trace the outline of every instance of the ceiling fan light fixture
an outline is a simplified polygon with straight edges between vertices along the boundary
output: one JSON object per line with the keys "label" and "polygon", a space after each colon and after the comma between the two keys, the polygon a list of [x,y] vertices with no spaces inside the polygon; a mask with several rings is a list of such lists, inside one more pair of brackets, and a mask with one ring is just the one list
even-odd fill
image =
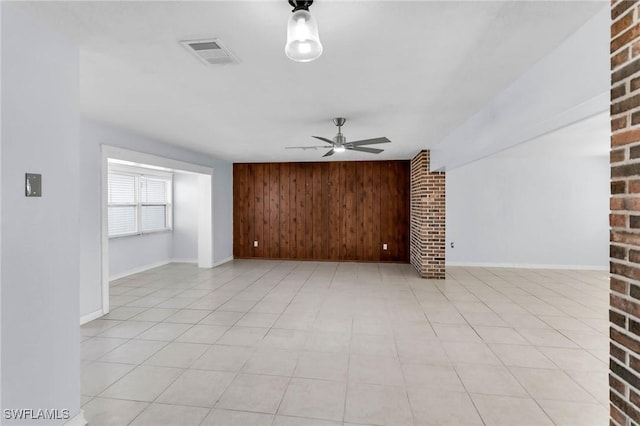
{"label": "ceiling fan light fixture", "polygon": [[285,47],[285,53],[291,60],[299,62],[309,62],[318,58],[323,53],[323,48],[319,38],[317,21],[310,13],[308,8],[314,1],[294,0],[289,0],[289,3],[294,7],[293,14],[290,16],[287,27],[287,41]]}
{"label": "ceiling fan light fixture", "polygon": [[338,146],[336,146],[333,148],[334,152],[340,153],[345,152],[346,148],[342,145]]}

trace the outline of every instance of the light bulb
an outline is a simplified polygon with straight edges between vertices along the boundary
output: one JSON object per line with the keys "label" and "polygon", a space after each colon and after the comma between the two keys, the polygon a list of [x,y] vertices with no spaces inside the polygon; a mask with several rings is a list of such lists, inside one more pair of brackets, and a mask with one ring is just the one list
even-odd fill
{"label": "light bulb", "polygon": [[287,29],[287,42],[285,46],[285,54],[292,60],[300,62],[308,62],[317,59],[322,53],[323,49],[319,39],[317,23],[307,10],[302,9],[294,12],[289,19]]}
{"label": "light bulb", "polygon": [[336,146],[333,148],[334,152],[340,153],[345,152],[345,147],[343,146]]}

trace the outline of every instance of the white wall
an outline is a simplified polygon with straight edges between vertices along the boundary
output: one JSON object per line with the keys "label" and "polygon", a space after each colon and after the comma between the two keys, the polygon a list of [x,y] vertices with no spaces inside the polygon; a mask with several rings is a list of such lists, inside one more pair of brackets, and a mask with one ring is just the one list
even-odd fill
{"label": "white wall", "polygon": [[[604,269],[608,268],[609,210],[609,159],[607,155],[594,155],[593,143],[588,143],[589,135],[595,135],[606,153],[608,145],[608,125],[605,119],[603,132],[592,131],[581,136],[579,132],[566,132],[524,145],[447,172],[446,177],[447,229],[446,264],[552,267],[571,267]],[[579,145],[583,145],[589,155],[582,155]],[[562,140],[563,135],[572,138],[567,145]],[[454,248],[450,248],[450,242],[454,242]]]}
{"label": "white wall", "polygon": [[111,239],[109,241],[109,276],[111,280],[116,279],[157,266],[171,262],[172,256],[173,240],[171,231],[154,233]]}
{"label": "white wall", "polygon": [[214,239],[214,261],[219,262],[232,256],[232,164],[210,156],[188,150],[89,119],[84,119],[80,121],[81,155],[80,171],[82,176],[81,219],[81,271],[80,308],[82,317],[101,310],[102,304],[101,273],[101,259],[100,255],[101,241],[101,145],[107,145],[154,155],[213,168],[214,172],[213,200],[214,206],[213,217]]}
{"label": "white wall", "polygon": [[[58,34],[3,2],[2,6],[2,135],[1,177],[2,231],[2,300],[1,315],[2,408],[33,408],[68,409],[72,417],[79,413],[80,378],[79,315],[79,177],[78,136],[79,116],[77,108],[78,68],[78,49]],[[42,173],[44,195],[39,198],[26,198],[24,191],[24,172]],[[62,424],[62,419],[38,424]],[[2,421],[8,425],[16,422]]]}
{"label": "white wall", "polygon": [[177,261],[197,261],[198,255],[198,175],[183,173],[175,173],[173,184],[173,223],[172,258]]}
{"label": "white wall", "polygon": [[198,177],[194,174],[175,172],[173,179],[173,230],[169,232],[163,232],[109,239],[109,275],[112,280],[173,261],[196,262],[198,257]]}

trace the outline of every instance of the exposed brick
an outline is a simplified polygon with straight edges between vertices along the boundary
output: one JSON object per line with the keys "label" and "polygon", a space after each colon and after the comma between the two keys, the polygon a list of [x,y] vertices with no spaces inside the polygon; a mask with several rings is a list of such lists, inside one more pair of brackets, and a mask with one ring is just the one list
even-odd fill
{"label": "exposed brick", "polygon": [[614,100],[623,96],[626,95],[626,84],[623,83],[611,89],[610,93],[610,97],[613,101]]}
{"label": "exposed brick", "polygon": [[629,295],[634,298],[640,300],[640,287],[637,286],[637,285],[630,283],[629,284]]}
{"label": "exposed brick", "polygon": [[618,228],[627,226],[627,216],[623,214],[610,214],[610,225],[613,229],[613,227],[618,227]]}
{"label": "exposed brick", "polygon": [[[622,116],[611,120],[611,125],[612,131],[616,131],[625,128],[627,125],[627,121],[628,121],[626,116]],[[632,117],[633,119],[633,114]]]}
{"label": "exposed brick", "polygon": [[640,211],[640,197],[632,197],[634,198],[628,197],[630,198],[624,198],[624,209],[627,210],[636,211]]}
{"label": "exposed brick", "polygon": [[[636,142],[640,142],[640,129],[634,129],[614,134],[611,139],[611,143],[613,147],[631,144]],[[640,95],[635,95],[639,97]]]}
{"label": "exposed brick", "polygon": [[610,414],[612,421],[615,421],[614,426],[626,426],[626,415],[619,409],[612,404],[610,404]]}
{"label": "exposed brick", "polygon": [[625,382],[637,388],[640,386],[640,378],[636,374],[620,364],[614,360],[610,360],[610,371],[619,377]]}
{"label": "exposed brick", "polygon": [[636,159],[640,157],[640,145],[636,145],[629,148],[629,153],[630,159]]}
{"label": "exposed brick", "polygon": [[622,210],[624,206],[624,198],[618,197],[613,197],[611,198],[610,199],[610,210],[614,211],[617,210]]}
{"label": "exposed brick", "polygon": [[631,355],[629,355],[628,358],[628,364],[635,372],[640,371],[640,360],[637,358]]}
{"label": "exposed brick", "polygon": [[[610,262],[610,267],[611,273],[629,278],[636,280],[640,280],[640,268],[637,266],[632,266],[616,262]],[[636,316],[640,316],[640,307],[639,305],[637,312]]]}
{"label": "exposed brick", "polygon": [[611,188],[611,193],[614,194],[624,194],[626,191],[626,181],[612,181],[610,186]]}
{"label": "exposed brick", "polygon": [[614,21],[619,17],[623,15],[627,10],[636,4],[636,1],[624,0],[617,3],[612,3],[611,19]]}
{"label": "exposed brick", "polygon": [[609,316],[610,322],[611,322],[620,327],[625,328],[626,326],[626,316],[620,313],[610,310],[609,312]]}
{"label": "exposed brick", "polygon": [[[628,300],[614,294],[610,294],[609,298],[612,308],[615,308],[627,313],[633,315],[637,317],[640,312],[640,304],[632,300]],[[640,350],[640,346],[638,346],[638,350]]]}
{"label": "exposed brick", "polygon": [[625,295],[628,294],[628,285],[626,282],[615,277],[611,277],[610,282],[610,289],[615,292]]}
{"label": "exposed brick", "polygon": [[630,418],[637,422],[640,422],[640,412],[637,410],[628,402],[614,392],[610,392],[610,402],[618,408]]}
{"label": "exposed brick", "polygon": [[640,58],[623,66],[623,67],[612,73],[612,83],[616,84],[630,76],[633,75],[640,70]]}
{"label": "exposed brick", "polygon": [[619,52],[611,57],[611,69],[615,69],[615,68],[629,60],[629,49],[624,49]]}
{"label": "exposed brick", "polygon": [[630,27],[633,23],[633,10],[632,10],[614,22],[611,26],[611,38],[615,37],[623,31]]}
{"label": "exposed brick", "polygon": [[640,216],[637,216],[633,215],[629,217],[629,224],[630,228],[636,229],[640,228]]}
{"label": "exposed brick", "polygon": [[612,166],[611,171],[611,177],[615,177],[618,178],[623,177],[640,176],[640,163],[631,163],[633,164],[628,164],[617,166]]}
{"label": "exposed brick", "polygon": [[615,390],[622,395],[626,395],[626,387],[625,383],[621,381],[613,375],[609,375],[609,384],[611,388]]}
{"label": "exposed brick", "polygon": [[630,180],[627,185],[629,194],[630,193],[640,193],[640,179],[633,179],[635,180]]}
{"label": "exposed brick", "polygon": [[640,353],[640,342],[638,342],[627,335],[612,328],[611,327],[610,332],[611,339],[623,346],[636,353]]}
{"label": "exposed brick", "polygon": [[637,78],[633,78],[630,82],[630,93],[632,93],[640,88],[640,78],[636,77]]}
{"label": "exposed brick", "polygon": [[417,154],[411,161],[411,210],[410,233],[410,261],[422,278],[445,278],[445,225],[446,221],[445,178],[445,172],[430,172],[430,154],[427,149]]}
{"label": "exposed brick", "polygon": [[[612,116],[626,112],[630,110],[638,108],[640,105],[640,94],[635,95],[616,102],[611,104],[610,111]],[[634,141],[638,141],[635,138]]]}
{"label": "exposed brick", "polygon": [[632,390],[630,390],[629,395],[629,399],[631,403],[635,405],[636,408],[640,407],[640,395]]}
{"label": "exposed brick", "polygon": [[640,251],[636,250],[629,250],[629,261],[633,262],[634,263],[640,263]]}
{"label": "exposed brick", "polygon": [[[631,125],[635,125],[640,123],[640,112],[636,111],[631,114]],[[622,117],[619,118],[624,118],[625,122],[624,124],[620,123],[620,124],[616,123],[616,125],[620,125],[622,127],[615,127],[614,129],[614,124],[613,122],[616,120],[612,120],[612,132],[623,128],[626,127],[626,117],[624,116]]]}
{"label": "exposed brick", "polygon": [[623,363],[626,363],[626,360],[627,352],[615,344],[611,343],[609,344],[610,348],[610,354],[613,358],[617,359]]}
{"label": "exposed brick", "polygon": [[610,49],[612,53],[617,51],[620,48],[629,43],[640,36],[640,22],[628,29],[618,36],[612,39],[610,45]]}
{"label": "exposed brick", "polygon": [[629,321],[629,331],[630,331],[637,336],[640,336],[640,323],[637,322],[630,318]]}

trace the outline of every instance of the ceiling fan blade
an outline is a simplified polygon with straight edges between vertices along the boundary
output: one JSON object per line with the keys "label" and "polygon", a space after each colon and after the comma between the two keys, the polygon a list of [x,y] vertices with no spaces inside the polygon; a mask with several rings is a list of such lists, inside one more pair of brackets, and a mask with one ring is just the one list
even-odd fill
{"label": "ceiling fan blade", "polygon": [[331,145],[332,145],[335,143],[331,140],[323,137],[315,136],[311,136],[317,139],[321,140]]}
{"label": "ceiling fan blade", "polygon": [[363,140],[360,140],[352,142],[348,142],[348,144],[355,146],[369,145],[372,144],[388,143],[392,142],[387,138],[385,137],[381,137],[379,138],[375,138]]}
{"label": "ceiling fan blade", "polygon": [[384,151],[385,150],[373,148],[359,147],[348,147],[346,148],[352,150],[356,151],[365,152],[374,154],[378,154]]}
{"label": "ceiling fan blade", "polygon": [[334,149],[329,150],[324,156],[323,154],[323,157],[327,157],[330,156],[334,154]]}
{"label": "ceiling fan blade", "polygon": [[316,150],[319,148],[328,148],[325,146],[293,146],[289,147],[285,147],[285,149],[300,149],[304,150],[311,149]]}

